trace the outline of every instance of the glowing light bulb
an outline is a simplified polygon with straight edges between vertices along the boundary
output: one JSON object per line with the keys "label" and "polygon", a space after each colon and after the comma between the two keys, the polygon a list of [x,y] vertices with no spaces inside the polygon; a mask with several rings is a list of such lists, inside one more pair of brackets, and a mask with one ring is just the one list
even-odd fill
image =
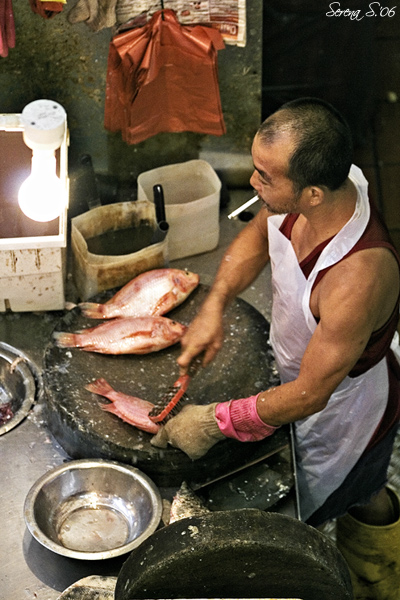
{"label": "glowing light bulb", "polygon": [[36,221],[43,222],[51,221],[60,216],[65,206],[66,198],[66,190],[62,183],[56,174],[56,159],[53,151],[39,150],[34,150],[32,158],[32,167],[30,176],[24,181],[19,190],[18,197],[19,206],[24,214],[31,219]]}
{"label": "glowing light bulb", "polygon": [[55,150],[60,147],[66,132],[66,113],[62,106],[53,101],[44,99],[31,102],[22,111],[21,120],[24,127],[23,136],[26,145],[33,151],[31,173],[21,186],[18,195],[18,203],[23,213],[32,220],[43,222],[51,221],[60,216],[67,204],[67,191],[56,173],[56,165]]}

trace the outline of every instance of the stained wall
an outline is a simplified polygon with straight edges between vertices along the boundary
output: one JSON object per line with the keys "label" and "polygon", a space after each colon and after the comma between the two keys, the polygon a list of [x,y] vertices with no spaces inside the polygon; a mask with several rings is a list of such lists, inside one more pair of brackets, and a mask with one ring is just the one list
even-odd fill
{"label": "stained wall", "polygon": [[251,140],[260,122],[260,107],[262,2],[257,0],[247,3],[247,45],[243,48],[228,46],[218,53],[219,82],[222,106],[228,132],[220,138],[192,133],[160,134],[141,143],[131,146],[122,141],[120,134],[107,132],[103,127],[106,73],[111,30],[106,28],[94,34],[84,23],[71,25],[67,20],[68,10],[75,4],[74,0],[69,0],[63,11],[52,19],[46,20],[32,12],[28,0],[13,0],[16,29],[16,48],[9,51],[9,57],[0,59],[0,113],[19,113],[27,103],[40,98],[57,100],[67,111],[70,134],[70,167],[74,167],[82,153],[91,154],[94,170],[126,181],[135,180],[139,173],[158,166],[198,158],[201,152],[245,154],[249,152]]}

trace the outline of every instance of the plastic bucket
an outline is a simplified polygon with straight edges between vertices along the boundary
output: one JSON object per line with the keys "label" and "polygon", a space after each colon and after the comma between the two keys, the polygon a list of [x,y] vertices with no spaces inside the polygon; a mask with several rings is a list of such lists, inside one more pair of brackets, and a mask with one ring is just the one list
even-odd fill
{"label": "plastic bucket", "polygon": [[214,170],[209,163],[203,160],[193,160],[185,162],[164,166],[139,174],[137,182],[138,186],[138,200],[153,201],[153,186],[158,184],[162,186],[164,194],[166,218],[169,224],[168,243],[168,259],[172,260],[213,250],[218,245],[219,237],[219,209],[221,182]]}

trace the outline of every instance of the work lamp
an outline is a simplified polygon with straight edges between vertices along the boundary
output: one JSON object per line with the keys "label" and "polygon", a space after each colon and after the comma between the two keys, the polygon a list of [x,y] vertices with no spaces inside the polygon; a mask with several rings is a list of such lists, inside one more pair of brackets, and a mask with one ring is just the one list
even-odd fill
{"label": "work lamp", "polygon": [[30,103],[22,110],[21,119],[23,127],[23,138],[25,143],[32,151],[31,173],[21,186],[18,195],[19,206],[24,214],[32,220],[43,222],[51,221],[60,216],[67,204],[67,191],[65,185],[58,176],[56,171],[57,165],[55,152],[62,144],[66,129],[66,113],[63,107],[55,101],[41,99]]}

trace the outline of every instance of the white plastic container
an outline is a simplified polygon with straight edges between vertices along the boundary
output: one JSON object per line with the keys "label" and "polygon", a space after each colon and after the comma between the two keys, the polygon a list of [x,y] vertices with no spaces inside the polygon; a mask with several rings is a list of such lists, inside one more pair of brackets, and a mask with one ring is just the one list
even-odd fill
{"label": "white plastic container", "polygon": [[[23,141],[23,127],[20,114],[0,114],[0,294],[0,312],[10,311],[35,311],[62,310],[65,305],[66,257],[67,235],[67,205],[59,218],[47,223],[37,223],[24,216],[18,206],[18,190],[22,182],[30,173],[32,152]],[[56,151],[57,167],[60,178],[68,191],[68,167],[67,162],[68,134],[66,130],[60,149]]]}
{"label": "white plastic container", "polygon": [[164,166],[139,174],[137,182],[138,186],[138,199],[153,201],[153,186],[158,184],[162,186],[164,194],[166,219],[169,224],[168,241],[168,255],[171,260],[202,253],[212,250],[218,245],[219,237],[219,211],[221,182],[214,170],[209,163],[203,160],[192,160],[185,162]]}

